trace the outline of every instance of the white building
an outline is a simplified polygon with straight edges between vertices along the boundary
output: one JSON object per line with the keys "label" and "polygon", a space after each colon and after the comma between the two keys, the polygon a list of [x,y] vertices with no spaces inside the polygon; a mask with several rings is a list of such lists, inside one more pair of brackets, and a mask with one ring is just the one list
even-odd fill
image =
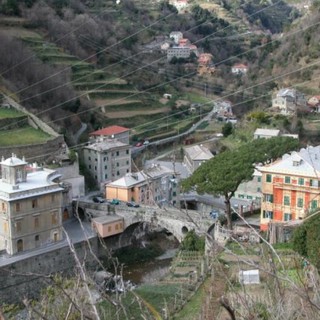
{"label": "white building", "polygon": [[276,137],[280,136],[280,130],[276,129],[271,129],[257,128],[254,133],[254,139],[265,138],[269,138]]}
{"label": "white building", "polygon": [[106,182],[113,181],[123,176],[131,171],[131,146],[128,144],[119,141],[115,139],[106,139],[102,137],[98,137],[96,141],[83,148],[83,152],[84,160],[86,166],[99,186],[103,189],[103,184]]}
{"label": "white building", "polygon": [[167,60],[170,61],[171,61],[173,57],[179,58],[183,58],[185,59],[190,57],[191,51],[190,47],[186,47],[175,46],[171,47],[167,50]]}
{"label": "white building", "polygon": [[193,173],[201,164],[214,157],[210,150],[202,145],[195,145],[193,146],[184,148],[185,155],[184,157],[184,161],[183,161],[187,168],[190,173]]}
{"label": "white building", "polygon": [[283,88],[285,89],[280,89],[276,94],[276,95],[272,100],[272,109],[279,111],[281,114],[288,115],[294,114],[296,113],[298,109],[307,109],[306,105],[307,105],[304,95],[295,89],[287,88]]}
{"label": "white building", "polygon": [[1,248],[11,255],[22,251],[29,250],[58,241],[62,239],[62,215],[61,211],[62,201],[62,193],[63,189],[58,183],[60,175],[52,170],[34,167],[28,167],[26,162],[14,156],[1,161],[1,168],[2,178],[0,181],[0,207],[1,213],[0,234],[0,240]]}
{"label": "white building", "polygon": [[178,31],[175,31],[171,32],[169,36],[171,40],[172,39],[176,45],[178,45],[181,38],[182,40],[183,36],[182,32]]}

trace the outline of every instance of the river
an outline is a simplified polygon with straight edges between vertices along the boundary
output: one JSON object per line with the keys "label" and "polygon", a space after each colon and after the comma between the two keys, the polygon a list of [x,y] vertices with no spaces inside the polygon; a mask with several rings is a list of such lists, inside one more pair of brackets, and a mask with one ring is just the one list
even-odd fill
{"label": "river", "polygon": [[179,249],[168,249],[165,253],[158,257],[153,260],[144,262],[136,262],[128,266],[124,266],[123,271],[123,276],[124,280],[129,280],[136,284],[149,283],[153,283],[157,281],[168,273],[172,260],[178,250]]}

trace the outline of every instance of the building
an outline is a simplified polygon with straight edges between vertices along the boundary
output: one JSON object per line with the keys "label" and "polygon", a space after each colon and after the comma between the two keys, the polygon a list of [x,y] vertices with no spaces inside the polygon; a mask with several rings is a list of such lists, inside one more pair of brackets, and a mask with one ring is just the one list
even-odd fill
{"label": "building", "polygon": [[12,255],[22,251],[34,249],[46,244],[56,242],[62,239],[62,218],[61,209],[63,188],[56,181],[61,177],[55,171],[46,169],[37,168],[36,166],[28,167],[26,162],[13,155],[11,157],[1,161],[1,168],[2,178],[0,181],[0,206],[1,210],[0,239],[1,246],[8,254]]}
{"label": "building", "polygon": [[213,155],[208,148],[207,148],[202,145],[196,145],[189,147],[185,147],[184,150],[185,155],[184,156],[184,161],[183,161],[187,168],[190,173],[192,173],[203,163],[212,158],[213,158]]}
{"label": "building", "polygon": [[280,130],[276,129],[271,129],[257,128],[254,133],[254,139],[266,138],[266,139],[274,137],[276,137],[280,136]]}
{"label": "building", "polygon": [[210,65],[213,57],[212,54],[206,53],[201,53],[198,58],[198,64],[203,66],[207,66]]}
{"label": "building", "polygon": [[272,100],[272,109],[282,114],[287,115],[291,115],[296,113],[298,109],[305,110],[306,108],[306,100],[303,94],[298,91],[294,89],[288,88],[283,88],[285,89],[280,89]]}
{"label": "building", "polygon": [[240,63],[233,65],[231,69],[232,74],[241,75],[245,75],[248,71],[248,66],[244,64]]}
{"label": "building", "polygon": [[264,138],[266,139],[274,137],[282,136],[283,137],[290,137],[295,139],[299,139],[299,135],[297,134],[289,134],[281,133],[280,130],[276,129],[271,129],[257,128],[254,133],[254,139]]}
{"label": "building", "polygon": [[188,1],[186,0],[170,0],[169,3],[176,7],[176,8],[180,14],[181,13],[183,12],[187,9],[188,5]]}
{"label": "building", "polygon": [[178,59],[181,58],[186,59],[190,57],[191,51],[190,47],[186,46],[188,47],[172,46],[174,47],[170,47],[167,51],[167,60],[170,61],[175,57]]}
{"label": "building", "polygon": [[304,218],[311,211],[318,208],[320,203],[320,146],[314,147],[310,146],[305,149],[301,149],[299,152],[293,152],[290,154],[286,154],[280,159],[270,164],[259,168],[259,170],[262,174],[262,195],[260,230],[267,230],[269,222],[284,222],[292,220],[299,220]]}
{"label": "building", "polygon": [[127,173],[131,172],[131,148],[129,144],[113,139],[109,139],[100,137],[83,148],[84,163],[97,183],[104,190],[104,183],[116,180]]}
{"label": "building", "polygon": [[183,36],[182,32],[178,31],[174,31],[170,33],[169,38],[173,40],[176,45],[178,45],[181,38],[182,40]]}
{"label": "building", "polygon": [[109,199],[115,198],[125,202],[134,201],[141,204],[150,205],[175,205],[179,204],[179,191],[178,178],[176,173],[164,166],[157,164],[155,164],[150,167],[145,169],[145,170],[133,173],[129,173],[117,180],[106,185],[106,197]]}
{"label": "building", "polygon": [[103,215],[105,216],[96,217],[92,219],[92,225],[93,229],[95,229],[99,235],[99,236],[103,238],[115,235],[123,232],[124,230],[124,221],[123,217],[118,216],[114,215]]}
{"label": "building", "polygon": [[236,199],[244,199],[250,201],[254,207],[253,209],[259,206],[261,202],[262,192],[262,173],[259,171],[255,169],[252,178],[252,180],[241,183],[237,189],[234,195],[235,200]]}
{"label": "building", "polygon": [[108,139],[116,139],[124,143],[129,144],[130,134],[130,129],[123,127],[115,125],[113,126],[107,127],[90,133],[90,137],[96,138],[101,136]]}
{"label": "building", "polygon": [[320,97],[319,95],[317,96],[313,96],[308,99],[307,104],[312,112],[316,112],[319,113],[320,111]]}

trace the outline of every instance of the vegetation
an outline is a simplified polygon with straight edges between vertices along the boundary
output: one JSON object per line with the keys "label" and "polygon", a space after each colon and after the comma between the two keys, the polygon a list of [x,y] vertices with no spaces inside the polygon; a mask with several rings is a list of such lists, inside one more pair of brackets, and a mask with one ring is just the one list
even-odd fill
{"label": "vegetation", "polygon": [[320,246],[320,237],[318,232],[320,225],[320,217],[317,212],[315,215],[309,218],[300,226],[294,231],[293,238],[293,249],[298,252],[301,256],[306,258],[315,266],[320,270],[319,250]]}
{"label": "vegetation", "polygon": [[203,253],[204,253],[205,245],[205,241],[204,237],[200,237],[196,234],[194,230],[192,230],[188,232],[181,243],[180,249],[182,250],[191,251],[199,251]]}
{"label": "vegetation", "polygon": [[232,229],[232,211],[230,201],[241,182],[250,180],[254,170],[255,163],[263,163],[271,159],[276,159],[286,152],[291,151],[297,148],[299,143],[296,139],[279,137],[270,139],[257,139],[248,144],[244,144],[235,150],[228,150],[219,154],[203,164],[193,173],[193,175],[182,182],[182,188],[186,191],[195,188],[198,193],[205,193],[213,195],[221,195],[225,198],[227,225],[229,229]]}

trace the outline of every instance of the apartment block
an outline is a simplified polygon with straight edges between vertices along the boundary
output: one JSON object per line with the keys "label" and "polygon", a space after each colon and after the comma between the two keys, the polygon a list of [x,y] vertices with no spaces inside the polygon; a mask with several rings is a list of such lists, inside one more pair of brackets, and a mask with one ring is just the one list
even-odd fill
{"label": "apartment block", "polygon": [[28,167],[24,159],[20,159],[13,155],[11,157],[1,161],[1,168],[2,178],[0,181],[0,241],[1,249],[6,251],[10,255],[27,250],[29,250],[58,241],[62,239],[62,216],[61,212],[62,202],[62,193],[63,189],[58,183],[60,175],[52,170]]}
{"label": "apartment block", "polygon": [[282,158],[270,164],[259,168],[262,175],[262,196],[261,211],[260,230],[268,230],[268,224],[273,221],[284,223],[293,220],[298,220],[303,219],[311,212],[317,209],[320,203],[320,146],[314,147],[310,146],[297,152],[293,152],[289,154],[285,154]]}

